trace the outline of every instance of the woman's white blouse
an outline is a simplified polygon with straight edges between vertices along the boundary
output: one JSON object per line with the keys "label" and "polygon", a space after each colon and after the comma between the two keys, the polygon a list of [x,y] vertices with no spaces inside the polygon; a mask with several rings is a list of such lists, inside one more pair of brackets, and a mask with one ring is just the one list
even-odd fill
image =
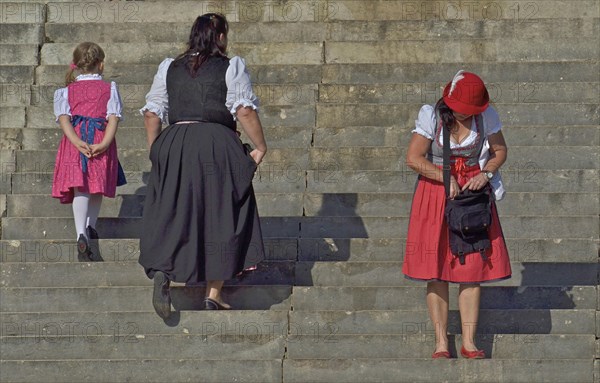
{"label": "woman's white blouse", "polygon": [[[259,106],[259,101],[257,97],[253,92],[249,74],[246,69],[245,60],[238,56],[235,56],[230,59],[229,66],[226,72],[226,77],[227,95],[225,105],[235,119],[238,106],[246,107],[250,107],[254,110],[258,110]],[[164,123],[168,123],[168,97],[166,85],[167,72],[170,65],[174,60],[173,58],[167,58],[160,63],[157,73],[154,77],[152,86],[146,97],[146,105],[140,109],[141,115],[147,110],[156,114]]]}
{"label": "woman's white blouse", "polygon": [[[417,120],[415,122],[415,128],[412,132],[421,135],[430,140],[434,140],[436,128],[435,114],[434,107],[430,105],[424,105],[420,110]],[[490,106],[482,113],[483,127],[485,137],[499,132],[502,127],[499,117],[496,111],[493,107]],[[459,144],[456,143],[450,140],[451,148],[456,148],[468,146],[472,144],[476,138],[477,134],[475,119],[473,119],[469,136]],[[443,144],[443,131],[439,138],[440,144]]]}
{"label": "woman's white blouse", "polygon": [[[72,116],[68,98],[68,88],[64,87],[55,91],[54,96],[54,112],[57,122],[60,115],[65,115]],[[122,101],[119,94],[117,85],[115,82],[111,82],[111,92],[109,100],[107,104],[107,111],[106,118],[108,119],[109,115],[115,115],[121,120],[123,120],[122,113],[123,106],[122,105]],[[84,74],[76,77],[75,81],[96,80],[102,80],[102,76],[98,74]]]}

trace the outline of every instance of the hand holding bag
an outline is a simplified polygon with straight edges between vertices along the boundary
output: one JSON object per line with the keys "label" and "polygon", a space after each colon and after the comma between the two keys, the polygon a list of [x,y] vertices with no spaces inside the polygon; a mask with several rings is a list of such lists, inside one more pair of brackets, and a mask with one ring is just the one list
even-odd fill
{"label": "hand holding bag", "polygon": [[[445,216],[449,232],[449,243],[452,254],[458,258],[461,265],[465,265],[465,254],[479,252],[483,260],[487,261],[485,251],[491,247],[488,231],[491,224],[491,199],[489,186],[487,185],[483,188],[476,191],[466,190],[454,198],[446,200]],[[446,196],[449,196],[450,188],[450,147],[448,131],[443,126],[443,176]]]}

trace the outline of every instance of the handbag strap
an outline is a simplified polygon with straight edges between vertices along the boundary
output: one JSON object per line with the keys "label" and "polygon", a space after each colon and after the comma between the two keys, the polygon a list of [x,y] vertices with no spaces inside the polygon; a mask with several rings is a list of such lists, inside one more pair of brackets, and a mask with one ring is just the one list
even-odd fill
{"label": "handbag strap", "polygon": [[442,125],[443,147],[443,181],[447,198],[450,194],[450,168],[451,170],[450,161],[450,156],[451,152],[450,147],[450,136],[449,131],[446,130],[442,120],[441,121],[439,111],[436,107],[436,119]]}

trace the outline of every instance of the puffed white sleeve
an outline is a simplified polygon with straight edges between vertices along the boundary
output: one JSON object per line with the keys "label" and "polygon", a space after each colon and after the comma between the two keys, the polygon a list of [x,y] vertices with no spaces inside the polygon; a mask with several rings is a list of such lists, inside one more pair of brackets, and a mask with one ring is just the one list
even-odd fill
{"label": "puffed white sleeve", "polygon": [[246,69],[245,61],[238,56],[234,56],[230,61],[226,74],[227,95],[225,104],[235,120],[237,108],[241,106],[244,107],[249,107],[257,111],[259,107],[259,102],[258,98],[253,91],[250,76]]}
{"label": "puffed white sleeve", "polygon": [[167,58],[160,63],[157,73],[156,73],[150,90],[146,96],[146,103],[140,110],[140,114],[142,114],[147,110],[154,113],[166,124],[168,120],[168,96],[166,84],[167,71],[170,65],[174,60],[173,58]]}
{"label": "puffed white sleeve", "polygon": [[111,84],[111,91],[110,98],[107,105],[107,113],[106,118],[108,119],[109,115],[114,115],[121,120],[125,120],[122,116],[122,111],[123,107],[122,100],[119,93],[117,85],[114,81]]}
{"label": "puffed white sleeve", "polygon": [[66,88],[61,88],[56,90],[54,94],[54,112],[57,123],[60,115],[65,115],[72,116],[68,99],[68,88],[64,87]]}
{"label": "puffed white sleeve", "polygon": [[434,140],[435,130],[435,115],[433,106],[429,105],[423,105],[420,110],[416,121],[415,119],[415,128],[411,133],[416,133],[430,140]]}
{"label": "puffed white sleeve", "polygon": [[497,133],[501,130],[502,126],[499,116],[496,110],[490,105],[483,113],[483,120],[485,136],[488,136]]}

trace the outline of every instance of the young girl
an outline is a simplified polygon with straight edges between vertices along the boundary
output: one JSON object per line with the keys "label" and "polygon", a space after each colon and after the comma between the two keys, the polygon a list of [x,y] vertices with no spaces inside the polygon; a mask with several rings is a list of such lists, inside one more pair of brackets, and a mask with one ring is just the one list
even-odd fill
{"label": "young girl", "polygon": [[[101,205],[103,195],[114,199],[116,187],[125,184],[124,174],[117,159],[117,148],[115,138],[118,122],[121,117],[122,105],[116,84],[102,80],[105,54],[97,44],[90,42],[85,42],[78,45],[73,53],[73,59],[66,77],[66,87],[58,89],[54,96],[54,111],[56,119],[64,133],[59,146],[56,158],[52,191],[52,197],[60,199],[63,204],[72,203],[77,238],[78,260],[83,261],[96,261],[101,260],[97,250],[98,235],[95,228]],[[97,242],[93,253],[90,247],[90,240]]]}

